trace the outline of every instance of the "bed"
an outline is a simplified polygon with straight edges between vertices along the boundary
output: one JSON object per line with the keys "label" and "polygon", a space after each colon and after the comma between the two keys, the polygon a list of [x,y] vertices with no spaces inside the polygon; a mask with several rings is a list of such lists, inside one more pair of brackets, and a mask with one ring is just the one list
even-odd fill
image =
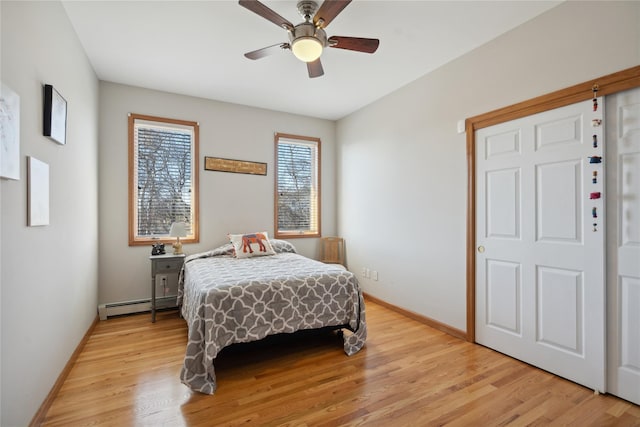
{"label": "bed", "polygon": [[367,334],[363,296],[356,277],[341,266],[322,263],[297,254],[294,246],[284,240],[268,239],[274,255],[242,258],[234,256],[237,245],[227,244],[213,250],[186,257],[179,281],[178,302],[182,314],[188,325],[188,343],[180,377],[182,382],[193,390],[212,395],[217,388],[214,362],[220,351],[232,344],[256,341],[271,335],[330,327],[343,330],[344,350],[347,355],[353,355],[364,346]]}

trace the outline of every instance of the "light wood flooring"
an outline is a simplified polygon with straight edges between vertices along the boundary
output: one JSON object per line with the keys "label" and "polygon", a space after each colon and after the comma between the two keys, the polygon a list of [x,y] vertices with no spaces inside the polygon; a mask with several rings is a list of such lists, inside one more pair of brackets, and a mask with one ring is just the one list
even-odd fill
{"label": "light wood flooring", "polygon": [[367,301],[369,337],[364,349],[349,358],[343,353],[341,339],[334,334],[308,334],[281,337],[225,349],[216,360],[218,391],[212,396],[192,392],[179,382],[179,376],[186,340],[186,323],[173,311],[160,313],[155,324],[150,323],[150,315],[136,315],[99,322],[46,415],[44,426],[328,426],[349,425],[380,426],[524,426],[561,425],[584,426],[640,426],[640,407],[609,395],[596,395],[590,390],[483,347],[457,339],[374,303]]}

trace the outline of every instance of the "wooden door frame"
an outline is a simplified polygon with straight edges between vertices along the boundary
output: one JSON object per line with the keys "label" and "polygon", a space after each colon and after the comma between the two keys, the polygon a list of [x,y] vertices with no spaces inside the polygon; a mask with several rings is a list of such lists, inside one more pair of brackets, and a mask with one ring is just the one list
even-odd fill
{"label": "wooden door frame", "polygon": [[516,104],[466,119],[465,123],[467,148],[467,216],[466,295],[466,340],[475,343],[475,297],[476,244],[475,240],[476,230],[476,171],[475,152],[476,146],[475,131],[494,125],[583,101],[593,98],[593,85],[598,85],[597,96],[604,96],[630,89],[640,86],[640,65],[588,81]]}

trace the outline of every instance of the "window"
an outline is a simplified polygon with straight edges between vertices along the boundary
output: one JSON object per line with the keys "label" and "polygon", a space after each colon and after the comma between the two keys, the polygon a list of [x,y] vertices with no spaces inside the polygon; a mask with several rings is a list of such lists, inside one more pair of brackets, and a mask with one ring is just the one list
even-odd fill
{"label": "window", "polygon": [[188,236],[180,240],[185,243],[194,243],[199,241],[198,228],[198,152],[199,124],[193,122],[130,114],[129,119],[129,245],[147,245],[154,242],[170,242],[169,233],[172,222],[185,222]]}
{"label": "window", "polygon": [[320,237],[320,139],[316,138],[276,133],[275,138],[276,151],[275,174],[275,238],[312,237]]}

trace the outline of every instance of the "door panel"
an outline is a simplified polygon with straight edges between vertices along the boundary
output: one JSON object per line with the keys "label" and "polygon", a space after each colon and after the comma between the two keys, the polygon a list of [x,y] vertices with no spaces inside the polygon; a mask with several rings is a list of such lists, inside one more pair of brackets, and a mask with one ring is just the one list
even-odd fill
{"label": "door panel", "polygon": [[519,154],[520,150],[520,137],[519,132],[511,130],[503,133],[489,136],[484,141],[484,151],[486,159],[493,159],[500,156],[512,154]]}
{"label": "door panel", "polygon": [[621,353],[620,358],[622,367],[636,373],[640,373],[640,347],[638,337],[638,327],[640,324],[640,312],[637,307],[640,307],[640,279],[622,277],[621,282],[620,293],[621,297],[619,301],[620,307],[620,317]]}
{"label": "door panel", "polygon": [[620,218],[621,222],[621,226],[620,235],[622,239],[621,243],[624,248],[629,247],[632,252],[635,247],[640,246],[640,217],[638,217],[640,210],[640,176],[640,153],[622,153],[619,162],[621,170],[620,178],[621,186],[622,205],[621,206],[622,210]]}
{"label": "door panel", "polygon": [[516,263],[488,259],[487,262],[487,288],[488,290],[486,308],[487,306],[487,324],[492,327],[497,328],[509,333],[521,334],[521,296],[520,265]]}
{"label": "door panel", "polygon": [[612,124],[607,127],[607,158],[617,159],[607,170],[607,192],[617,196],[609,198],[607,204],[609,237],[607,246],[608,284],[608,390],[612,393],[640,405],[640,299],[640,87],[607,97],[607,123]]}
{"label": "door panel", "polygon": [[519,173],[519,169],[507,169],[503,170],[497,170],[488,172],[486,177],[487,187],[487,237],[519,238],[519,228],[520,217],[518,208],[520,204],[519,200],[520,196]]}
{"label": "door panel", "polygon": [[580,201],[582,197],[581,176],[581,159],[575,159],[569,161],[536,166],[537,183],[536,188],[537,201],[536,205],[537,231],[537,241],[548,241],[581,243],[582,217],[580,210]]}
{"label": "door panel", "polygon": [[[604,164],[590,164],[589,156],[602,156],[602,144],[595,148],[592,144],[593,135],[602,140],[602,127],[592,127],[592,118],[602,118],[602,110],[594,112],[589,101],[482,129],[476,132],[476,240],[478,251],[476,258],[476,341],[482,344],[602,392],[605,386],[604,331],[605,322],[604,279],[604,200],[588,198],[591,192],[603,192]],[[598,177],[597,182],[591,182],[594,171]],[[592,208],[597,210],[597,218],[592,218]]]}
{"label": "door panel", "polygon": [[577,115],[571,116],[535,125],[535,142],[536,150],[545,149],[551,149],[555,148],[559,145],[572,145],[579,146],[581,143],[581,123],[582,115]]}
{"label": "door panel", "polygon": [[538,327],[537,338],[538,342],[557,349],[574,353],[580,357],[585,353],[582,345],[583,327],[582,323],[583,303],[583,285],[582,272],[578,271],[538,266],[537,283],[537,309]]}

